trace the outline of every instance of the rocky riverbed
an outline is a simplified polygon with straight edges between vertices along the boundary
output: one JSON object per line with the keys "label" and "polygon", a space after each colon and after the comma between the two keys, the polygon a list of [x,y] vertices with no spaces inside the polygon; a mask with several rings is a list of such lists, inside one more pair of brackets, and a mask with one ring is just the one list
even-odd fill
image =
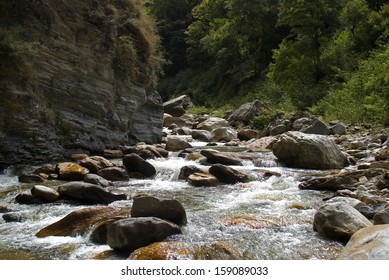
{"label": "rocky riverbed", "polygon": [[[185,108],[175,115],[165,114],[163,144],[151,145],[143,143],[106,150],[99,155],[73,154],[68,160],[39,166],[7,169],[0,179],[0,209],[3,218],[0,222],[0,258],[61,259],[117,258],[148,259],[388,259],[389,225],[389,155],[387,131],[370,133],[357,127],[348,127],[339,122],[328,125],[314,118],[305,117],[274,122],[260,132],[241,125],[254,115],[247,110],[258,108],[259,102],[245,105],[246,114],[234,112],[228,118],[183,114]],[[177,99],[179,107],[187,104],[187,99]],[[175,107],[169,102],[169,110]]]}

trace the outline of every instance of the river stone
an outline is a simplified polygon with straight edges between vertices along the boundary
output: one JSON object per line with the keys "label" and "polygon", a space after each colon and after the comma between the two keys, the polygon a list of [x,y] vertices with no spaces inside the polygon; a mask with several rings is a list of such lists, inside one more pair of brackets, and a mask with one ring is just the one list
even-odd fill
{"label": "river stone", "polygon": [[186,166],[183,166],[180,171],[178,178],[180,180],[187,180],[189,176],[195,173],[204,173],[206,172],[202,169],[194,165],[190,165]]}
{"label": "river stone", "polygon": [[177,151],[184,150],[188,148],[192,148],[192,145],[187,142],[187,140],[180,137],[173,136],[169,136],[167,139],[166,145],[165,149],[169,151]]}
{"label": "river stone", "polygon": [[235,125],[241,123],[245,125],[248,125],[261,110],[261,109],[266,108],[266,105],[260,101],[259,100],[255,100],[255,101],[248,103],[246,103],[242,105],[228,116],[227,120],[232,124]]}
{"label": "river stone", "polygon": [[188,182],[192,185],[196,187],[206,187],[217,186],[219,183],[218,179],[214,176],[210,174],[204,173],[193,173],[195,174],[191,174],[188,178]]}
{"label": "river stone", "polygon": [[212,129],[212,133],[210,141],[215,142],[229,142],[233,140],[238,138],[238,135],[234,128],[228,127],[221,127],[213,130]]}
{"label": "river stone", "polygon": [[191,259],[192,255],[190,248],[182,243],[176,242],[156,242],[152,244],[141,248],[136,250],[130,255],[129,260],[186,260]]}
{"label": "river stone", "polygon": [[27,218],[22,213],[14,212],[9,212],[11,213],[6,213],[2,215],[2,217],[4,220],[4,221],[8,223],[13,222],[24,222]]}
{"label": "river stone", "polygon": [[377,162],[373,162],[370,164],[370,168],[380,168],[384,169],[389,170],[389,161],[375,161]]}
{"label": "river stone", "polygon": [[83,159],[80,163],[80,165],[90,170],[91,173],[97,174],[98,171],[104,168],[111,167],[115,166],[114,165],[112,162],[105,158],[101,156],[93,156]]}
{"label": "river stone", "polygon": [[56,172],[61,180],[68,180],[72,181],[83,180],[85,176],[85,175],[89,173],[88,169],[76,163],[70,162],[61,162],[63,163],[58,163],[56,167]]}
{"label": "river stone", "polygon": [[170,221],[178,225],[186,225],[187,221],[186,212],[182,204],[178,201],[174,199],[160,199],[155,197],[147,196],[135,196],[133,199],[133,203],[131,211],[131,217],[155,217]]}
{"label": "river stone", "polygon": [[277,140],[277,138],[273,136],[269,136],[267,137],[263,137],[247,144],[245,146],[249,149],[253,151],[268,151],[272,150],[273,143],[274,144]]}
{"label": "river stone", "polygon": [[129,154],[131,155],[126,155],[123,159],[123,164],[129,173],[130,172],[136,172],[140,173],[146,177],[151,177],[156,175],[156,170],[154,166],[148,162],[138,155],[136,154]]}
{"label": "river stone", "polygon": [[153,145],[149,145],[144,143],[139,143],[133,146],[128,146],[124,148],[124,153],[127,154],[132,154],[134,153],[140,155],[141,157],[145,159],[142,155],[142,153],[148,152],[152,152],[153,158],[167,158],[169,154],[169,152],[161,147],[157,147]]}
{"label": "river stone", "polygon": [[354,234],[341,253],[338,259],[343,260],[389,260],[389,225],[376,225],[361,229]]}
{"label": "river stone", "polygon": [[387,206],[383,209],[377,212],[373,217],[373,222],[375,225],[382,224],[389,224],[389,205],[385,205]]}
{"label": "river stone", "polygon": [[273,144],[273,154],[289,167],[315,169],[340,169],[346,166],[347,162],[347,158],[339,149],[333,140],[327,136],[307,134],[295,131],[291,131],[281,135],[278,141]]}
{"label": "river stone", "polygon": [[209,117],[208,119],[202,122],[198,125],[197,124],[197,129],[212,131],[217,128],[222,127],[228,127],[230,126],[227,120],[217,117]]}
{"label": "river stone", "polygon": [[346,242],[350,239],[352,235],[360,229],[365,227],[372,226],[372,223],[364,216],[354,208],[347,204],[341,203],[327,203],[320,207],[316,213],[314,217],[314,230],[318,232],[320,236],[333,240],[344,242]]}
{"label": "river stone", "polygon": [[128,181],[129,179],[129,175],[125,168],[113,166],[115,167],[110,167],[104,168],[98,171],[97,175],[101,176],[102,177],[107,180],[112,181]]}
{"label": "river stone", "polygon": [[323,122],[317,119],[316,118],[307,128],[300,130],[300,131],[304,133],[311,134],[324,135],[328,135],[330,134],[330,130],[327,125]]}
{"label": "river stone", "polygon": [[0,205],[0,213],[6,213],[10,211],[6,206],[4,206]]}
{"label": "river stone", "polygon": [[21,183],[42,183],[46,181],[46,179],[40,175],[38,174],[23,174],[19,176],[18,177],[18,181]]}
{"label": "river stone", "polygon": [[35,197],[30,193],[22,193],[20,194],[19,194],[15,197],[15,201],[20,204],[32,205],[37,204],[41,204],[42,202],[41,200]]}
{"label": "river stone", "polygon": [[58,191],[60,195],[64,197],[82,202],[91,203],[105,204],[109,204],[115,201],[120,200],[126,200],[127,198],[125,194],[116,194],[109,191],[97,185],[87,183],[83,182],[71,182],[59,186]]}
{"label": "river stone", "polygon": [[212,136],[212,132],[206,130],[194,129],[191,134],[192,138],[196,140],[205,142],[209,142]]}
{"label": "river stone", "polygon": [[96,207],[91,207],[78,210],[74,211],[67,215],[63,218],[56,222],[40,230],[36,235],[36,236],[41,238],[51,236],[74,236],[78,234],[83,234],[90,230],[95,224],[100,223],[105,220],[108,220],[116,216],[128,215],[128,209],[124,208],[120,208],[107,206],[100,206]]}
{"label": "river stone", "polygon": [[34,170],[33,174],[43,174],[41,173],[49,175],[53,173],[55,173],[55,165],[51,164],[45,164],[39,167]]}
{"label": "river stone", "polygon": [[181,96],[174,98],[163,103],[164,111],[165,113],[169,114],[174,117],[179,117],[185,114],[186,110],[195,106],[193,104],[191,101],[190,97],[187,95],[181,95]]}
{"label": "river stone", "polygon": [[261,132],[257,130],[251,129],[239,129],[238,132],[238,139],[240,139],[242,141],[247,141],[253,139],[258,139],[262,137],[263,136]]}
{"label": "river stone", "polygon": [[140,217],[138,218],[128,218],[119,220],[109,225],[107,231],[107,243],[112,249],[123,251],[129,251],[131,252],[137,249],[151,244],[155,242],[159,242],[163,241],[168,237],[172,235],[181,234],[181,230],[176,224],[154,217]]}
{"label": "river stone", "polygon": [[330,127],[330,130],[331,134],[338,135],[344,135],[346,132],[346,127],[343,123],[339,122],[334,125]]}
{"label": "river stone", "polygon": [[209,245],[204,245],[197,248],[196,247],[195,254],[195,259],[198,260],[242,260],[243,258],[242,254],[232,245],[229,243],[225,241],[216,241]]}
{"label": "river stone", "polygon": [[203,149],[205,150],[201,150],[200,154],[205,157],[207,158],[207,162],[211,164],[218,164],[218,163],[226,165],[237,165],[241,166],[243,165],[242,160],[238,158],[234,158],[234,157],[212,149]]}
{"label": "river stone", "polygon": [[220,182],[228,184],[234,184],[240,182],[248,182],[249,180],[247,175],[237,170],[227,166],[220,164],[215,164],[210,167],[209,172],[211,174],[217,178]]}
{"label": "river stone", "polygon": [[106,149],[103,152],[103,157],[113,159],[121,158],[123,157],[123,153],[122,150]]}
{"label": "river stone", "polygon": [[60,194],[55,190],[51,188],[44,186],[40,185],[36,185],[32,187],[31,192],[32,196],[40,200],[45,203],[52,203],[59,200],[60,198]]}
{"label": "river stone", "polygon": [[87,174],[84,179],[84,182],[101,186],[101,187],[106,188],[110,187],[112,184],[111,182],[96,174]]}

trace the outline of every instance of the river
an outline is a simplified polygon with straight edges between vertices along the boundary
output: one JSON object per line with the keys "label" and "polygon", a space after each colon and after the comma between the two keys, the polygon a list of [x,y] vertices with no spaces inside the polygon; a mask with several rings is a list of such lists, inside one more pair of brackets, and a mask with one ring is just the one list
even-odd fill
{"label": "river", "polygon": [[[269,260],[336,259],[342,248],[341,244],[324,239],[312,230],[312,223],[315,212],[322,202],[324,194],[316,191],[302,190],[298,188],[299,178],[303,176],[324,174],[318,171],[285,168],[277,165],[271,152],[259,152],[254,154],[264,159],[261,167],[257,167],[250,161],[246,161],[243,166],[232,167],[247,174],[255,180],[249,182],[232,185],[220,185],[216,187],[193,187],[186,182],[178,180],[180,169],[186,165],[197,165],[204,169],[208,168],[197,161],[188,161],[171,152],[168,158],[148,160],[158,170],[155,178],[146,180],[132,179],[127,182],[116,183],[111,189],[126,193],[130,199],[123,201],[117,201],[111,204],[130,208],[132,204],[131,198],[142,192],[161,198],[176,199],[182,203],[186,210],[188,223],[183,229],[183,234],[173,236],[168,239],[181,242],[192,246],[207,244],[220,240],[227,241],[239,250],[246,259]],[[0,205],[13,211],[20,220],[16,222],[10,222],[0,219],[0,259],[34,259],[79,260],[101,258],[120,259],[125,257],[109,253],[110,249],[107,245],[97,245],[90,242],[88,234],[74,237],[54,237],[38,238],[34,236],[40,229],[57,221],[73,211],[87,206],[54,203],[38,205],[22,205],[15,202],[16,195],[31,188],[31,184],[18,183],[18,174],[26,171],[26,166],[6,169],[0,176]],[[265,169],[282,175],[263,179],[259,174]],[[60,182],[52,181],[48,186],[57,186]],[[201,142],[194,147],[198,150],[203,149]]]}

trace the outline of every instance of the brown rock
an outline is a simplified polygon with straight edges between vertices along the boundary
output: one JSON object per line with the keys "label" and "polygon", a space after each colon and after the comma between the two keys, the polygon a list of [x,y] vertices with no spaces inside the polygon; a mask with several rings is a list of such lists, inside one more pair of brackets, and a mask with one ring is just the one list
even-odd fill
{"label": "brown rock", "polygon": [[140,248],[136,250],[130,255],[129,259],[132,260],[175,260],[190,259],[192,253],[188,247],[181,243],[177,242],[157,242],[150,245]]}
{"label": "brown rock", "polygon": [[70,162],[61,162],[63,163],[58,163],[56,167],[56,172],[61,180],[69,180],[74,181],[83,180],[85,176],[85,175],[89,173],[88,169],[76,163]]}
{"label": "brown rock", "polygon": [[219,183],[218,179],[214,176],[210,174],[204,173],[193,173],[195,174],[191,174],[188,178],[189,183],[194,186],[197,187],[206,187],[217,186]]}

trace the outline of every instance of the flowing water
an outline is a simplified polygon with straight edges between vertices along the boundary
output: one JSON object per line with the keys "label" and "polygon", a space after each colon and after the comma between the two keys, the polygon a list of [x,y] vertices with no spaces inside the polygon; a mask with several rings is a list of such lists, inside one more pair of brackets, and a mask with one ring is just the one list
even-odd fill
{"label": "flowing water", "polygon": [[[232,185],[220,185],[216,187],[197,188],[177,179],[181,168],[186,165],[197,165],[204,169],[208,168],[195,161],[187,161],[173,153],[166,159],[149,160],[157,168],[157,176],[151,180],[132,180],[115,184],[114,190],[126,193],[130,199],[125,201],[116,201],[113,205],[132,207],[132,197],[143,191],[160,198],[176,199],[182,203],[187,212],[188,224],[183,229],[183,234],[170,237],[169,240],[179,241],[186,244],[197,245],[209,244],[218,240],[224,240],[235,246],[247,259],[289,260],[310,259],[335,259],[343,245],[320,238],[312,229],[312,222],[316,210],[322,202],[323,194],[319,192],[298,189],[300,176],[323,174],[316,171],[290,169],[279,166],[275,163],[272,153],[263,152],[253,154],[261,158],[262,167],[257,167],[250,161],[246,161],[244,165],[233,167],[249,175],[254,181]],[[74,237],[54,237],[38,238],[34,236],[40,229],[57,221],[73,211],[87,206],[61,204],[23,205],[15,203],[16,195],[31,188],[32,184],[22,184],[18,182],[17,174],[22,171],[10,168],[0,175],[0,205],[13,211],[19,218],[19,222],[6,222],[0,218],[0,259],[91,259],[111,249],[106,245],[96,245],[89,241],[88,234]],[[264,179],[259,175],[265,170],[276,172],[282,175]],[[110,258],[124,258],[121,256],[110,255]],[[51,186],[60,182],[50,182]]]}

